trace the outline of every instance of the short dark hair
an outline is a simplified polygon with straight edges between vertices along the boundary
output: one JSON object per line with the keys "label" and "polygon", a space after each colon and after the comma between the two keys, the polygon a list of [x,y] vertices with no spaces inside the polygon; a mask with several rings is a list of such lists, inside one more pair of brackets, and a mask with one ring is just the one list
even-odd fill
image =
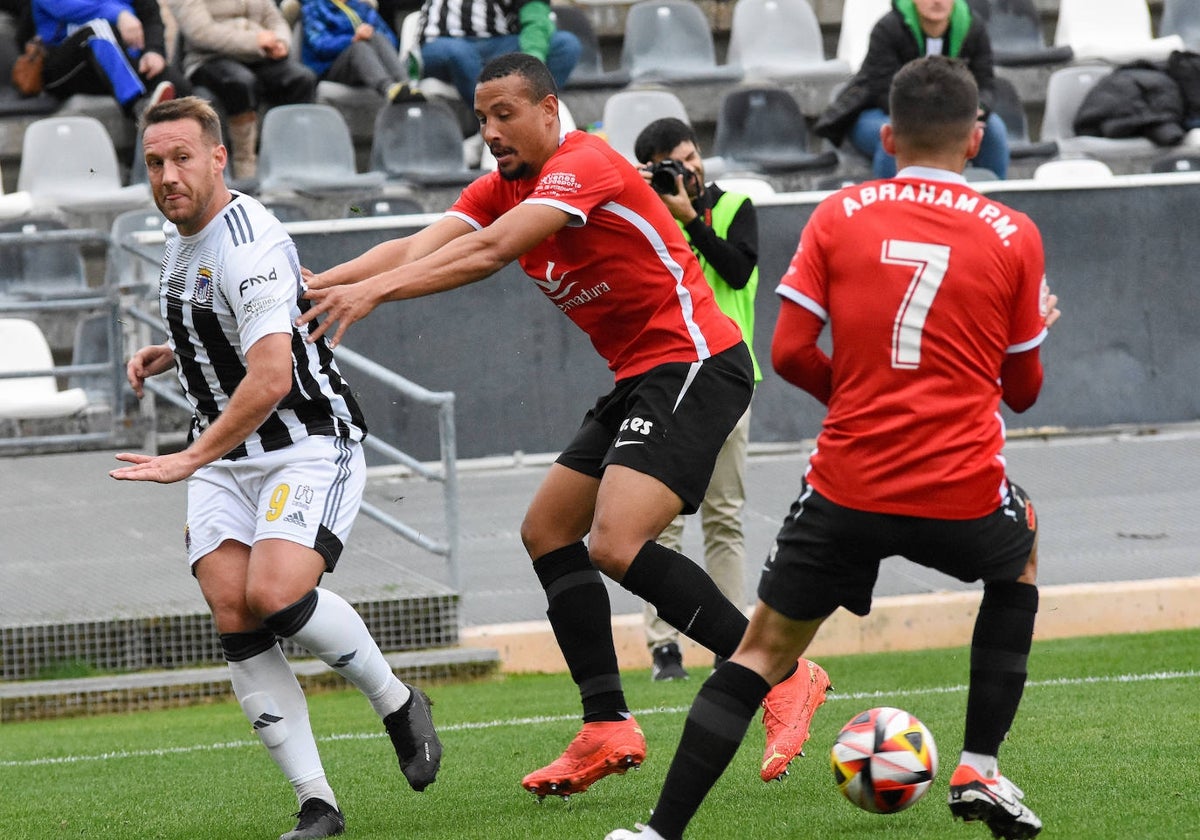
{"label": "short dark hair", "polygon": [[525,80],[527,91],[532,102],[539,102],[549,95],[558,95],[557,86],[545,63],[539,59],[526,53],[513,52],[501,55],[488,62],[482,69],[477,80],[477,85],[513,75],[521,76]]}
{"label": "short dark hair", "polygon": [[651,122],[640,132],[635,141],[634,148],[634,156],[641,164],[649,163],[655,156],[668,154],[682,142],[690,141],[698,147],[697,137],[690,125],[675,117],[664,117]]}
{"label": "short dark hair", "polygon": [[210,103],[194,95],[163,101],[147,109],[142,115],[139,128],[142,133],[150,125],[187,119],[195,120],[199,124],[203,136],[215,146],[223,143],[219,116]]}
{"label": "short dark hair", "polygon": [[967,135],[978,118],[979,100],[977,84],[967,65],[960,60],[938,55],[931,55],[908,62],[897,72],[892,81],[889,98],[891,125],[897,140],[920,150],[939,150]]}

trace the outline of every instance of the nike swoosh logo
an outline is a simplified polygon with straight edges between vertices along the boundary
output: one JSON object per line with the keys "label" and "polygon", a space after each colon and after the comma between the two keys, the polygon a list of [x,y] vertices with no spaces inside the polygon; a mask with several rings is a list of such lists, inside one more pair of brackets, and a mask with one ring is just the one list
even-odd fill
{"label": "nike swoosh logo", "polygon": [[622,440],[618,441],[614,444],[614,448],[618,448],[622,446],[629,445],[643,445],[646,441],[636,440]]}

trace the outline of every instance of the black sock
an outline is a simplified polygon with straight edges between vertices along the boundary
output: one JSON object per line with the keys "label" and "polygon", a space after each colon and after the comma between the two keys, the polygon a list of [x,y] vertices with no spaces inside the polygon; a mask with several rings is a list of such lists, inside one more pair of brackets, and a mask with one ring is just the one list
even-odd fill
{"label": "black sock", "polygon": [[1036,585],[1014,582],[986,582],[972,640],[970,679],[963,746],[966,751],[995,756],[1013,721],[1022,696],[1027,674],[1027,662],[1038,604],[1038,591]]}
{"label": "black sock", "polygon": [[580,689],[584,722],[621,720],[627,716],[628,708],[622,689],[611,626],[611,609],[608,594],[599,571],[590,562],[585,545],[578,542],[545,554],[532,563],[547,596],[547,616],[573,679]]}
{"label": "black sock", "polygon": [[734,662],[725,662],[705,682],[692,705],[685,723],[681,740],[648,825],[668,840],[678,840],[708,793],[735,755],[761,702],[770,689],[769,684],[753,671]]}
{"label": "black sock", "polygon": [[654,605],[660,618],[717,655],[727,658],[735,651],[749,622],[738,607],[728,600],[705,571],[685,556],[651,541],[645,544],[635,557],[621,582],[623,587]]}

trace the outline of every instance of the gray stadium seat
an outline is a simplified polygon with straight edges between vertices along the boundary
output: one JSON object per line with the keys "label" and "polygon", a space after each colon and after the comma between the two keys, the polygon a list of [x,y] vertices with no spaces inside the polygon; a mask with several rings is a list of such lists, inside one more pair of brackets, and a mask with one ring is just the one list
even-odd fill
{"label": "gray stadium seat", "polygon": [[611,146],[632,162],[637,162],[634,153],[634,144],[639,133],[651,122],[662,117],[675,117],[690,125],[690,120],[682,101],[673,93],[663,88],[638,88],[620,91],[608,97],[604,105],[602,120],[604,131]]}
{"label": "gray stadium seat", "polygon": [[780,88],[765,86],[748,86],[732,90],[723,97],[715,129],[714,154],[723,159],[727,168],[734,170],[744,168],[767,174],[779,174],[827,169],[832,170],[839,162],[835,151],[813,152],[808,149],[808,129],[803,115],[791,94]]}
{"label": "gray stadium seat", "polygon": [[[85,296],[91,293],[88,287],[81,245],[74,244],[28,241],[19,241],[11,245],[0,245],[0,294],[18,298],[44,300]],[[42,232],[68,229],[68,225],[60,218],[49,216],[38,216],[8,220],[0,223],[0,233],[9,234],[21,233],[33,235]]]}
{"label": "gray stadium seat", "polygon": [[824,53],[823,38],[817,17],[808,0],[737,0],[733,10],[726,62],[730,65],[740,66],[747,77],[826,79],[831,78],[849,78],[850,65],[842,59],[827,59]]}
{"label": "gray stadium seat", "polygon": [[717,82],[737,80],[742,76],[741,68],[728,65],[718,65],[712,31],[707,17],[697,5],[689,0],[641,0],[629,8],[625,22],[620,66],[628,71],[633,81],[684,82]]}
{"label": "gray stadium seat", "polygon": [[1074,50],[1068,45],[1048,46],[1045,41],[1040,13],[1033,0],[980,0],[987,7],[986,26],[992,46],[994,60],[997,65],[1017,67],[1050,65],[1071,62]]}
{"label": "gray stadium seat", "polygon": [[354,146],[347,124],[336,108],[322,104],[294,104],[272,107],[263,117],[260,141],[258,176],[262,193],[285,191],[318,198],[335,198],[377,193],[386,179],[380,172],[356,172]]}
{"label": "gray stadium seat", "polygon": [[557,28],[575,34],[580,43],[581,49],[580,56],[565,86],[567,90],[579,90],[601,88],[622,88],[630,82],[630,73],[625,69],[607,70],[603,67],[602,53],[598,36],[589,16],[584,10],[572,5],[553,5],[552,10]]}
{"label": "gray stadium seat", "polygon": [[384,178],[427,187],[465,185],[480,175],[480,170],[467,168],[463,163],[462,134],[458,120],[450,106],[441,100],[427,100],[392,104],[380,110],[376,120],[370,156],[370,167]]}
{"label": "gray stadium seat", "polygon": [[1200,51],[1200,3],[1195,0],[1163,0],[1159,32],[1160,36],[1178,35],[1188,50],[1195,52]]}
{"label": "gray stadium seat", "polygon": [[150,205],[152,201],[149,189],[142,183],[123,187],[113,141],[101,121],[87,116],[52,116],[35,121],[28,126],[23,137],[22,154],[18,176],[18,190],[29,192],[36,208],[80,213],[117,212]]}

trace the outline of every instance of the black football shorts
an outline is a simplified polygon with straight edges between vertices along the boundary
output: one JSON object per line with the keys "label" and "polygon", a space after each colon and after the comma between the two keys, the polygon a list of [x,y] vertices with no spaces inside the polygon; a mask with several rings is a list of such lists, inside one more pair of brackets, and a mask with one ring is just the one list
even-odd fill
{"label": "black football shorts", "polygon": [[780,613],[795,620],[810,620],[827,616],[840,606],[860,616],[868,615],[881,559],[898,556],[966,582],[1016,580],[1024,569],[1037,542],[1037,520],[1032,503],[1020,487],[1009,482],[1008,499],[991,514],[972,520],[948,520],[867,512],[844,507],[825,498],[804,481],[801,493],[792,505],[763,568],[758,589],[758,598]]}
{"label": "black football shorts", "polygon": [[660,480],[683,500],[683,513],[694,513],[704,497],[718,453],[728,436],[749,405],[753,390],[753,370],[747,346],[743,342],[699,363],[664,363],[643,374],[621,380],[587,412],[578,432],[556,461],[580,473],[599,478],[609,464],[619,464]]}

